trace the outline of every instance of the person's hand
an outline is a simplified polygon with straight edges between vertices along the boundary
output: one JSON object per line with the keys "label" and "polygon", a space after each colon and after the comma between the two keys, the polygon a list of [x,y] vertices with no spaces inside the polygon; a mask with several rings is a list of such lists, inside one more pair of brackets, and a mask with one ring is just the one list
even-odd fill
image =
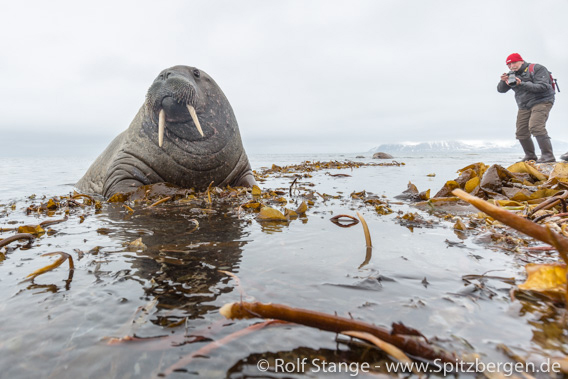
{"label": "person's hand", "polygon": [[507,83],[508,79],[508,75],[507,73],[503,73],[501,76],[501,80]]}
{"label": "person's hand", "polygon": [[519,85],[521,84],[521,79],[518,77],[516,77],[516,84]]}

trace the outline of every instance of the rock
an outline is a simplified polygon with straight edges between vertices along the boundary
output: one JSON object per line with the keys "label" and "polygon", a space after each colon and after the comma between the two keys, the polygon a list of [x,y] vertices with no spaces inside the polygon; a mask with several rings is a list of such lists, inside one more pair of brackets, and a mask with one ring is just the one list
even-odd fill
{"label": "rock", "polygon": [[392,155],[382,152],[378,152],[373,154],[373,159],[392,159],[393,157]]}

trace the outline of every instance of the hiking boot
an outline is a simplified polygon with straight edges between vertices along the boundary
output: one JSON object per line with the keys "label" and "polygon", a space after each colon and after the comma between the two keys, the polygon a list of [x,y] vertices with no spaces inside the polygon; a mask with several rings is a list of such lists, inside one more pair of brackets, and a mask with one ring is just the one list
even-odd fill
{"label": "hiking boot", "polygon": [[568,152],[566,153],[565,153],[562,155],[560,157],[561,160],[568,161]]}
{"label": "hiking boot", "polygon": [[520,161],[524,161],[537,160],[537,157],[535,153],[535,147],[532,138],[528,137],[530,138],[519,140],[519,141],[524,151],[525,155],[525,157]]}
{"label": "hiking boot", "polygon": [[537,142],[541,151],[541,157],[535,162],[539,163],[543,163],[556,162],[553,152],[552,146],[551,144],[550,137],[546,136],[535,136]]}

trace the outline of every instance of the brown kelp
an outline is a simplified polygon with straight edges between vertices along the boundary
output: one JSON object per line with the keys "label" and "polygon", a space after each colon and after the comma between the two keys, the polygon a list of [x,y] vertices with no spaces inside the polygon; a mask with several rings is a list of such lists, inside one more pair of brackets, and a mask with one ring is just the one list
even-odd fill
{"label": "brown kelp", "polygon": [[74,264],[72,256],[64,252],[58,251],[59,252],[54,252],[42,254],[42,256],[52,256],[59,255],[59,258],[51,264],[41,268],[35,271],[28,275],[24,281],[33,281],[36,277],[52,270],[58,267],[67,260],[69,263],[69,270],[72,271],[74,270]]}
{"label": "brown kelp", "polygon": [[18,233],[16,234],[0,240],[0,247],[6,246],[11,243],[15,241],[18,241],[23,239],[27,239],[29,245],[36,238],[35,236],[29,233]]}
{"label": "brown kelp", "polygon": [[394,331],[350,318],[346,318],[309,310],[291,307],[279,304],[263,303],[236,302],[224,305],[220,310],[221,314],[227,318],[232,319],[263,318],[280,320],[317,328],[328,331],[338,333],[353,331],[369,333],[411,355],[433,361],[437,360],[443,362],[455,363],[458,359],[456,355],[447,352],[438,347],[432,345],[422,338],[412,334],[398,334]]}

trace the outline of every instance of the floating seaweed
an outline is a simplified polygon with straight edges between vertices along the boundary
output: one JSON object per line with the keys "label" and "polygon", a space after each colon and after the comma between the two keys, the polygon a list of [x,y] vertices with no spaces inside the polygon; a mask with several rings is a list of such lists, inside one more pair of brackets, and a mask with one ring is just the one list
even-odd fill
{"label": "floating seaweed", "polygon": [[[358,224],[359,220],[355,217],[350,215],[343,214],[342,214],[334,216],[330,218],[331,223],[332,222],[338,226],[346,228],[347,227],[351,227]],[[349,221],[341,220],[343,219],[347,219]]]}
{"label": "floating seaweed", "polygon": [[33,281],[36,277],[52,270],[58,267],[66,261],[70,262],[69,263],[69,270],[71,273],[74,269],[74,265],[73,258],[68,253],[57,251],[59,252],[54,252],[42,254],[42,256],[52,256],[59,255],[59,257],[56,261],[51,264],[37,270],[28,275],[24,281],[24,282],[29,281]]}

